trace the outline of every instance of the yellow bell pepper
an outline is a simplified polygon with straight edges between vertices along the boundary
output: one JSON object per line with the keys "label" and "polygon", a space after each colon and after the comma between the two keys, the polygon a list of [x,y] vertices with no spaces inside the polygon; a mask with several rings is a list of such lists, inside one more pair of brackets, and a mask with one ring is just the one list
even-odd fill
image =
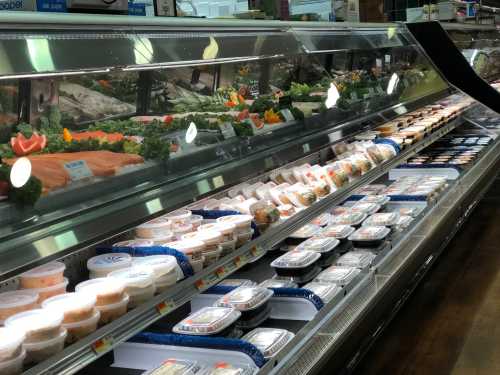
{"label": "yellow bell pepper", "polygon": [[64,128],[63,131],[63,137],[64,141],[70,143],[73,139],[73,138],[70,131],[66,128]]}
{"label": "yellow bell pepper", "polygon": [[264,116],[264,121],[269,124],[273,124],[282,122],[281,118],[280,118],[279,114],[275,113],[273,109],[268,109],[270,110],[265,111]]}

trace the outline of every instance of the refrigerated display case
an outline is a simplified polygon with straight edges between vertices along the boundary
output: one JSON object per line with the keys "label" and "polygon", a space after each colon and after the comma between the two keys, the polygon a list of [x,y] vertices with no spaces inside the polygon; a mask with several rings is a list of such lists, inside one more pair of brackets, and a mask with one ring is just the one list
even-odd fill
{"label": "refrigerated display case", "polygon": [[[7,327],[53,310],[52,351],[35,350],[33,341],[26,342],[25,374],[136,373],[154,369],[170,357],[165,366],[244,368],[250,373],[315,373],[329,357],[339,370],[368,345],[366,332],[377,333],[388,311],[395,312],[413,286],[461,224],[496,172],[499,144],[466,118],[482,105],[451,87],[403,25],[301,23],[192,20],[136,20],[118,17],[27,15],[2,16],[0,75],[5,99],[1,102],[5,117],[1,151],[5,198],[0,207],[1,292],[18,290],[32,295],[19,309],[0,311]],[[474,139],[474,155],[461,148],[452,157],[468,163],[452,166],[459,176],[452,181],[437,168],[423,174],[417,167],[395,181],[391,175],[406,168],[397,168],[436,142],[439,153],[457,142]],[[11,314],[32,308],[34,297],[43,309],[20,316]],[[272,294],[255,285],[272,286]],[[77,294],[59,296],[76,288]]]}

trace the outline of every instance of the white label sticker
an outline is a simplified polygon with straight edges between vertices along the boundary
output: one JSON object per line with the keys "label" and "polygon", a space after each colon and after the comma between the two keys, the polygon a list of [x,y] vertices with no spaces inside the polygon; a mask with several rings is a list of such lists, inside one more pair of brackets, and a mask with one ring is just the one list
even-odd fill
{"label": "white label sticker", "polygon": [[281,113],[286,121],[288,122],[290,121],[294,121],[295,119],[292,113],[289,109],[283,109],[282,108]]}
{"label": "white label sticker", "polygon": [[378,58],[376,60],[376,67],[378,68],[382,68],[382,59]]}
{"label": "white label sticker", "polygon": [[64,168],[68,171],[71,181],[76,181],[92,177],[93,175],[92,171],[89,168],[85,160],[78,160],[70,162],[64,164]]}
{"label": "white label sticker", "polygon": [[385,57],[385,62],[386,64],[390,64],[391,62],[391,55],[386,54]]}
{"label": "white label sticker", "polygon": [[224,139],[228,139],[236,136],[236,134],[233,127],[231,123],[225,122],[227,123],[223,123],[219,124],[219,127],[224,138]]}

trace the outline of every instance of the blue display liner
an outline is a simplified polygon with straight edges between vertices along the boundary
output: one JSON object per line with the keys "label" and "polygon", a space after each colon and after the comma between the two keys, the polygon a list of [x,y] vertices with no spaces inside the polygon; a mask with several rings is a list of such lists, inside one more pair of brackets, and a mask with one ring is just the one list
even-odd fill
{"label": "blue display liner", "polygon": [[271,288],[274,292],[273,298],[276,297],[281,297],[300,298],[308,300],[318,311],[323,308],[324,304],[320,297],[319,297],[311,291],[307,289],[301,288]]}
{"label": "blue display liner", "polygon": [[424,195],[417,195],[413,196],[407,195],[388,195],[391,201],[398,202],[410,201],[408,202],[414,201],[427,202],[428,200],[428,196]]}
{"label": "blue display liner", "polygon": [[110,246],[108,247],[100,247],[96,248],[96,252],[99,256],[100,254],[113,253],[125,253],[129,254],[134,257],[140,257],[158,255],[170,255],[175,257],[183,273],[185,278],[193,276],[194,272],[192,267],[188,259],[185,254],[175,249],[163,246],[139,247],[118,247]]}
{"label": "blue display liner", "polygon": [[[239,339],[233,339],[217,337],[203,336],[196,336],[172,334],[160,334],[148,332],[143,332],[129,339],[130,342],[149,344],[165,345],[174,346],[193,347],[220,350],[228,350],[241,352],[249,356],[254,362],[257,367],[262,367],[266,361],[263,355],[258,348],[246,341]],[[213,355],[217,355],[215,351]]]}
{"label": "blue display liner", "polygon": [[382,138],[378,138],[373,141],[376,144],[386,144],[392,146],[393,146],[397,153],[397,154],[401,153],[401,149],[399,145],[394,141],[390,139]]}
{"label": "blue display liner", "polygon": [[[193,215],[199,215],[206,219],[210,219],[214,220],[225,216],[238,215],[242,215],[239,211],[221,210],[191,210]],[[251,226],[254,231],[252,238],[252,240],[260,236],[260,232],[257,225],[253,219],[251,225]]]}

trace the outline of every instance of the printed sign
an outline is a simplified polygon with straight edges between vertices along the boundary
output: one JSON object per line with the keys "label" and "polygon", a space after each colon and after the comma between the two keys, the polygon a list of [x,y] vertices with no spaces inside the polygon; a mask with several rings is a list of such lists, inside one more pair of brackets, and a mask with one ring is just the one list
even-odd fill
{"label": "printed sign", "polygon": [[93,175],[92,171],[89,168],[85,160],[77,160],[70,162],[64,164],[64,167],[69,174],[72,181],[76,181],[92,177]]}

